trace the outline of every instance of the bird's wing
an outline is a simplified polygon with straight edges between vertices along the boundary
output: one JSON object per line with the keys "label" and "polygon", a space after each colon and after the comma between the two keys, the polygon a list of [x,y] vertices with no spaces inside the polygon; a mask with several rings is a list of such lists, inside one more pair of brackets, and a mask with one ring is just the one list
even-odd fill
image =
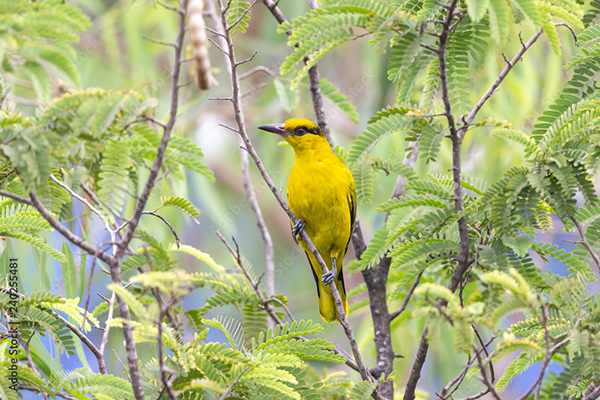
{"label": "bird's wing", "polygon": [[353,179],[352,179],[348,189],[348,193],[347,198],[351,224],[350,227],[350,233],[346,247],[344,253],[345,254],[349,245],[351,239],[352,233],[354,226],[356,214],[356,194],[355,183]]}

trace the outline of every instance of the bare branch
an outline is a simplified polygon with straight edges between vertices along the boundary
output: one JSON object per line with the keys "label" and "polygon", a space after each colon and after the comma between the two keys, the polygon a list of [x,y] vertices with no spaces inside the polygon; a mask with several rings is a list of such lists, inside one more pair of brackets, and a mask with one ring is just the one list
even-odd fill
{"label": "bare branch", "polygon": [[252,61],[256,55],[257,55],[258,51],[255,51],[252,56],[241,61],[238,62],[237,61],[235,65],[236,67]]}
{"label": "bare branch", "polygon": [[[231,68],[231,79],[233,96],[234,116],[239,129],[239,133],[243,140],[245,146],[268,186],[276,198],[280,206],[287,214],[294,224],[297,219],[285,201],[267,172],[263,164],[255,150],[250,140],[246,131],[245,122],[243,114],[237,68],[240,64],[235,60],[235,52],[233,42],[230,33],[226,31],[226,40],[228,45],[229,59],[229,64]],[[373,379],[367,370],[363,362],[352,330],[350,327],[346,318],[344,308],[336,286],[330,285],[332,293],[336,303],[340,322],[349,341],[362,379],[370,381]],[[321,266],[324,274],[329,271],[319,252],[306,232],[302,231],[302,237],[313,254]],[[221,15],[222,25],[227,26],[226,16],[222,11]],[[222,0],[217,0],[221,10],[223,8]]]}
{"label": "bare branch", "polygon": [[[272,298],[266,299],[259,287],[259,282],[256,282],[249,273],[243,264],[239,253],[239,249],[234,250],[231,246],[219,231],[216,231],[217,235],[227,248],[236,261],[236,263],[242,271],[253,288],[262,304],[262,306],[273,321],[278,325],[283,326],[284,322],[279,317],[271,307],[270,302],[277,302],[283,305],[286,312],[293,322],[295,319],[287,307],[284,306],[278,298]],[[335,353],[339,354],[346,359],[346,365],[358,372],[358,366],[338,349],[336,345]],[[303,336],[298,336],[298,339],[305,341],[310,340]]]}
{"label": "bare branch", "polygon": [[560,23],[556,23],[553,25],[558,26],[562,26],[567,27],[570,31],[574,39],[574,42],[577,43],[578,39],[578,38],[573,28],[569,25],[566,23],[562,22]]}
{"label": "bare branch", "polygon": [[[176,122],[179,103],[179,81],[181,70],[181,56],[186,26],[186,19],[188,0],[182,0],[181,6],[178,10],[178,32],[174,47],[174,58],[171,76],[171,100],[168,120],[165,125],[163,134],[153,163],[141,194],[137,200],[132,217],[127,221],[128,227],[119,244],[113,262],[108,263],[110,269],[112,282],[118,285],[122,285],[120,266],[124,255],[134,235],[151,192],[155,185],[158,174],[163,164],[166,150],[171,137],[172,131]],[[142,382],[132,325],[127,322],[131,320],[131,315],[127,303],[117,296],[117,301],[120,315],[123,320],[123,331],[132,386],[136,400],[145,400],[144,390]]]}
{"label": "bare branch", "polygon": [[103,353],[93,344],[89,338],[74,325],[69,322],[68,320],[57,314],[57,315],[74,334],[87,346],[97,359],[99,370],[101,374],[107,374],[107,370],[106,367]]}
{"label": "bare branch", "polygon": [[478,352],[476,346],[475,349],[475,356],[476,356],[484,384],[492,394],[495,400],[502,400],[500,396],[495,389],[494,385],[493,384],[488,378],[484,363],[483,363],[479,352]]}
{"label": "bare branch", "polygon": [[481,108],[485,103],[493,94],[514,66],[520,60],[523,55],[537,40],[542,34],[543,30],[540,30],[530,38],[528,42],[523,44],[522,46],[513,58],[509,61],[500,74],[484,94],[466,118],[466,124],[463,124],[460,129],[460,138],[464,137],[470,125],[473,121]]}
{"label": "bare branch", "polygon": [[[93,256],[96,252],[96,249],[92,245],[85,241],[80,237],[76,235],[64,226],[56,219],[46,209],[34,193],[30,193],[30,200],[25,204],[29,204],[36,208],[45,219],[64,237],[72,243],[84,250]],[[114,262],[114,257],[102,251],[98,254],[98,258],[107,263]],[[3,191],[0,191],[0,195],[13,198],[18,197]]]}
{"label": "bare branch", "polygon": [[165,218],[153,211],[144,211],[143,214],[152,215],[158,218],[164,222],[169,228],[170,229],[172,234],[175,238],[177,247],[178,249],[180,246],[180,239],[175,229]]}

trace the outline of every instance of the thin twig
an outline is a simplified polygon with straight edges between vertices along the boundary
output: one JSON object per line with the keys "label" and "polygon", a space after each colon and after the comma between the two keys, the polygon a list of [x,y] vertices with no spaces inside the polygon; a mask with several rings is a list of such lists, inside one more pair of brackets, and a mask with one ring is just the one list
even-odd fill
{"label": "thin twig", "polygon": [[474,345],[475,351],[475,356],[476,356],[482,377],[484,385],[488,388],[495,400],[502,400],[500,396],[497,392],[493,384],[488,378],[484,363],[483,363],[479,352],[478,352],[476,347]]}
{"label": "thin twig", "polygon": [[[143,189],[136,203],[132,217],[128,221],[128,228],[119,243],[114,262],[109,263],[112,281],[118,285],[122,285],[120,266],[124,255],[134,235],[149,197],[155,185],[158,174],[163,164],[165,155],[177,117],[179,105],[179,81],[181,70],[182,51],[186,27],[186,20],[188,4],[188,0],[181,0],[181,6],[178,10],[178,31],[174,49],[174,58],[171,76],[171,100],[168,120],[165,125],[160,143],[148,177]],[[136,400],[145,400],[144,389],[142,383],[132,325],[127,322],[131,319],[131,314],[126,302],[117,295],[117,302],[121,318],[124,320],[123,327],[128,363],[132,381],[133,390]]]}
{"label": "thin twig", "polygon": [[[229,32],[225,31],[229,55],[229,64],[231,67],[231,78],[234,115],[241,136],[245,146],[268,186],[276,198],[280,206],[287,214],[293,223],[297,222],[297,219],[283,198],[272,180],[268,174],[263,164],[255,150],[247,134],[240,95],[239,81],[237,67],[240,63],[236,61],[233,41]],[[362,379],[368,381],[373,379],[369,373],[362,360],[354,334],[347,320],[343,304],[336,286],[330,285],[331,291],[336,303],[340,322],[350,343],[354,357]],[[314,256],[315,256],[324,273],[330,272],[311,239],[305,231],[301,232],[302,237]],[[222,11],[221,18],[223,27],[227,27],[227,21],[226,16]],[[222,0],[218,0],[219,8],[223,9]]]}
{"label": "thin twig", "polygon": [[177,48],[177,44],[175,43],[161,41],[153,39],[143,36],[142,38],[145,40],[149,41],[156,44]]}
{"label": "thin twig", "polygon": [[276,77],[277,75],[276,73],[267,67],[263,66],[257,66],[244,73],[239,75],[239,80],[241,81],[258,72],[263,72],[273,77]]}
{"label": "thin twig", "polygon": [[574,42],[577,43],[578,39],[578,38],[574,30],[571,26],[566,23],[562,22],[558,23],[556,23],[553,25],[558,26],[562,26],[567,27],[570,31],[574,39]]}
{"label": "thin twig", "polygon": [[169,228],[170,229],[172,234],[175,238],[177,247],[178,249],[180,246],[180,239],[175,229],[165,218],[153,211],[144,211],[143,214],[151,215],[156,217],[163,221]]}
{"label": "thin twig", "polygon": [[117,359],[121,365],[123,369],[123,370],[126,374],[129,381],[131,382],[131,377],[129,372],[126,366],[120,358],[117,353],[115,349],[112,349],[113,352]]}
{"label": "thin twig", "polygon": [[163,384],[168,397],[171,400],[176,400],[177,397],[172,387],[172,382],[171,378],[166,375],[169,373],[174,374],[164,365],[164,354],[162,334],[162,329],[163,321],[166,310],[170,307],[169,302],[164,305],[162,299],[159,294],[156,298],[159,305],[159,317],[157,323],[158,329],[157,338],[159,370],[161,375],[161,380]]}
{"label": "thin twig", "polygon": [[100,373],[107,374],[107,370],[106,367],[103,353],[92,343],[90,339],[73,324],[66,319],[59,315],[57,315],[63,322],[90,350],[93,353],[97,360]]}
{"label": "thin twig", "polygon": [[400,315],[406,308],[411,297],[414,291],[418,285],[424,271],[421,271],[417,276],[413,284],[409,290],[408,291],[399,309],[392,313],[390,313],[390,321],[394,319]]}
{"label": "thin twig", "polygon": [[231,30],[241,22],[251,10],[257,2],[259,0],[254,0],[250,5],[249,7],[245,9],[235,21],[229,25],[228,25],[226,29],[231,31]]}
{"label": "thin twig", "polygon": [[481,108],[485,103],[493,94],[503,81],[511,70],[522,57],[525,52],[533,45],[542,34],[543,30],[540,30],[531,37],[527,43],[523,43],[523,45],[515,55],[505,66],[503,70],[484,94],[466,118],[466,124],[463,124],[460,129],[460,134],[461,138],[465,136],[466,132]]}

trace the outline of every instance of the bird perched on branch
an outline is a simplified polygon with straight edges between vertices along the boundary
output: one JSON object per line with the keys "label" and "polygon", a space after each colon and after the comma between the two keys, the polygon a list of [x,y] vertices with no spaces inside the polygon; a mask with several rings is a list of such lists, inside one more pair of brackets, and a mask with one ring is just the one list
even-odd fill
{"label": "bird perched on branch", "polygon": [[295,241],[299,240],[302,229],[308,234],[323,258],[329,270],[328,274],[323,274],[319,264],[304,241],[300,239],[300,243],[307,255],[316,282],[320,313],[323,319],[328,322],[339,320],[337,308],[329,285],[333,282],[338,290],[347,315],[348,309],[342,266],[349,242],[356,215],[356,196],[355,183],[350,170],[333,152],[323,132],[317,124],[305,119],[295,118],[280,124],[261,125],[259,129],[278,134],[290,144],[295,151],[296,159],[290,173],[287,191],[289,206],[299,221],[291,226]]}

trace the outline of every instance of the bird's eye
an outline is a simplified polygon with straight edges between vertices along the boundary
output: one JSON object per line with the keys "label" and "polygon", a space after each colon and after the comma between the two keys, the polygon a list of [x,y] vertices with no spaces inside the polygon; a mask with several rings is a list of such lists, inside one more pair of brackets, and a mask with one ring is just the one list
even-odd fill
{"label": "bird's eye", "polygon": [[299,135],[304,135],[306,132],[307,131],[303,128],[297,128],[296,130],[296,134]]}

